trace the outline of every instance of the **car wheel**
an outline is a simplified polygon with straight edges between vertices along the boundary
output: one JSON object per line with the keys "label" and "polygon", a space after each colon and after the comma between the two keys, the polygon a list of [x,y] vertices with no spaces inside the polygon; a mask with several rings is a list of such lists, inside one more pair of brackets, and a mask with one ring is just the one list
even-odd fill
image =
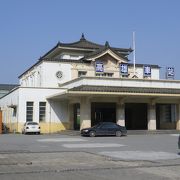
{"label": "car wheel", "polygon": [[95,131],[90,131],[89,134],[90,137],[95,137],[96,136]]}
{"label": "car wheel", "polygon": [[122,135],[121,131],[116,131],[116,136],[118,137],[122,136]]}

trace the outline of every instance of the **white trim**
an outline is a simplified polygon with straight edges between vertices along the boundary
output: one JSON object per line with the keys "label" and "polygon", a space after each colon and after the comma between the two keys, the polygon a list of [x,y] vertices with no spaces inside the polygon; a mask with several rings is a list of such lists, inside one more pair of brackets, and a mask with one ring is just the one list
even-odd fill
{"label": "white trim", "polygon": [[110,55],[117,60],[119,61],[117,62],[128,62],[126,61],[122,58],[119,58],[119,56],[117,56],[114,52],[109,49],[107,49],[107,50],[99,55],[96,56],[92,58],[87,58],[87,60],[92,61],[94,61],[99,58],[105,55],[105,54],[109,54]]}

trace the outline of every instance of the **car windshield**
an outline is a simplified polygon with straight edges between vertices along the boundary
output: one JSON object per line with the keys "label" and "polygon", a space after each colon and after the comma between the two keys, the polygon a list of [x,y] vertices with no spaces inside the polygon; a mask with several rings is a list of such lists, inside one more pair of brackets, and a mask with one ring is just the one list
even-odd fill
{"label": "car windshield", "polygon": [[38,125],[38,123],[34,122],[31,122],[27,123],[27,125]]}

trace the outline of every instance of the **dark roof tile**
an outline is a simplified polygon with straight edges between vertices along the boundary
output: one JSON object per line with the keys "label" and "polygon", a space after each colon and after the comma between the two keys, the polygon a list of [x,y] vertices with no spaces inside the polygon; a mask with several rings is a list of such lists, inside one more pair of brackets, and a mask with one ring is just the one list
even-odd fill
{"label": "dark roof tile", "polygon": [[14,84],[0,84],[0,90],[5,90],[9,91],[18,86],[20,85]]}
{"label": "dark roof tile", "polygon": [[84,86],[85,85],[77,87],[76,87],[69,90],[70,91],[89,91],[93,92],[91,91],[98,92],[118,92],[135,93],[140,93],[144,94],[142,93],[163,94],[180,94],[180,89],[164,88],[155,88],[139,87],[119,87],[103,86],[86,86],[88,85]]}

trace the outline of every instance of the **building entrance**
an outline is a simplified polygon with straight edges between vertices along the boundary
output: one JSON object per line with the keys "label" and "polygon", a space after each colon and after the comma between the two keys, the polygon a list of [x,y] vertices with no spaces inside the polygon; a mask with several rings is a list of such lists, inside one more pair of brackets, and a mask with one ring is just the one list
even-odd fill
{"label": "building entrance", "polygon": [[92,103],[91,106],[91,126],[92,126],[98,123],[99,122],[116,122],[116,103]]}
{"label": "building entrance", "polygon": [[73,112],[74,118],[74,130],[79,130],[80,128],[80,104],[78,103],[76,104],[74,104]]}
{"label": "building entrance", "polygon": [[125,106],[125,125],[128,130],[147,130],[147,104],[145,103],[126,103]]}

